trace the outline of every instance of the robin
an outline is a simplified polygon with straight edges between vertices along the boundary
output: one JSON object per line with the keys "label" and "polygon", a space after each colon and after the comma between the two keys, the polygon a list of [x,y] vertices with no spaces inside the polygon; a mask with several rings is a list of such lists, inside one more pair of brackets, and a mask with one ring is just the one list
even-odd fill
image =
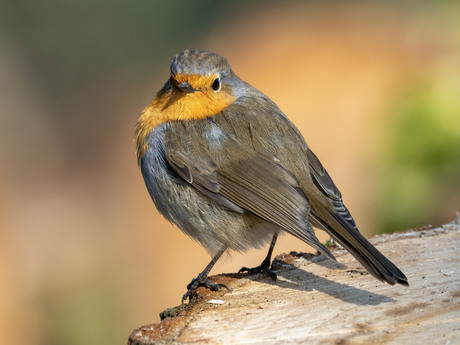
{"label": "robin", "polygon": [[216,291],[225,285],[212,283],[208,278],[209,271],[226,250],[241,252],[270,242],[268,254],[260,266],[251,269],[244,267],[239,272],[264,272],[276,280],[276,273],[270,269],[272,252],[279,234],[286,232],[302,240],[330,259],[336,260],[330,251],[316,238],[312,225],[323,230],[344,247],[377,279],[390,284],[409,285],[406,276],[368,241],[360,233],[350,213],[343,203],[340,192],[317,157],[309,148],[300,132],[272,100],[264,94],[236,76],[226,59],[214,53],[196,50],[186,50],[174,56],[170,66],[170,77],[148,107],[144,109],[136,125],[137,159],[148,190],[158,211],[167,219],[178,226],[181,230],[204,246],[213,258],[209,264],[188,286],[182,301],[190,297],[193,290],[202,285]]}

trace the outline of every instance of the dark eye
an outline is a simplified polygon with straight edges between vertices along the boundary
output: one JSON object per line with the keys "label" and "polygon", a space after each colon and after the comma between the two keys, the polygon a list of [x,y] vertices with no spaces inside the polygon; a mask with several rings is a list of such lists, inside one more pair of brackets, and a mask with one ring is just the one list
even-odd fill
{"label": "dark eye", "polygon": [[221,86],[220,79],[218,78],[216,78],[213,82],[211,86],[211,87],[214,91],[218,91],[219,90]]}

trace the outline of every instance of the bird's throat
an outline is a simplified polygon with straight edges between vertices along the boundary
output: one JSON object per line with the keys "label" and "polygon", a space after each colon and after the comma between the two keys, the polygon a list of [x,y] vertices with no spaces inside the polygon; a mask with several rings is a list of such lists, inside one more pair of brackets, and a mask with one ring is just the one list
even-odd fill
{"label": "bird's throat", "polygon": [[148,147],[147,138],[151,131],[162,123],[174,121],[190,121],[203,119],[220,113],[235,101],[236,97],[231,92],[221,92],[211,93],[207,90],[203,91],[197,91],[189,94],[178,91],[173,91],[158,95],[148,107],[144,109],[137,122],[135,135],[136,141],[136,149],[138,160],[139,161],[145,153]]}

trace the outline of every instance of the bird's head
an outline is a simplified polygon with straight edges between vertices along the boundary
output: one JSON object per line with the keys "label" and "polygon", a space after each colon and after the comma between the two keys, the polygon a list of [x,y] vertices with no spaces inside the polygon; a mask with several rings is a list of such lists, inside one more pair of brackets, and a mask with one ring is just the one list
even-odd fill
{"label": "bird's head", "polygon": [[204,51],[194,50],[186,50],[175,55],[170,66],[171,75],[169,83],[179,91],[186,93],[202,92],[213,96],[219,93],[233,93],[230,81],[235,77],[226,59],[217,54]]}
{"label": "bird's head", "polygon": [[182,119],[198,119],[214,115],[220,112],[230,105],[236,99],[235,90],[236,81],[240,80],[236,77],[226,59],[217,54],[209,52],[197,50],[186,50],[175,55],[170,66],[170,77],[160,92],[159,96],[169,98],[164,105],[163,111],[174,112]]}

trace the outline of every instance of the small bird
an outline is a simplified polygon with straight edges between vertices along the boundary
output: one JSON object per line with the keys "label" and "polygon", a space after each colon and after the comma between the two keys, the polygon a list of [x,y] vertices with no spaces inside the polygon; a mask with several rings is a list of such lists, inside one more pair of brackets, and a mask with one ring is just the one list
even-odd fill
{"label": "small bird", "polygon": [[317,157],[309,148],[300,132],[275,103],[262,93],[235,75],[226,59],[215,53],[198,50],[186,50],[174,56],[170,66],[170,77],[148,107],[144,109],[136,125],[135,136],[138,162],[147,188],[156,207],[162,215],[206,248],[213,258],[209,264],[188,286],[182,302],[186,300],[197,287],[204,286],[212,290],[218,290],[226,285],[212,283],[207,277],[211,269],[226,250],[241,252],[270,243],[268,254],[259,267],[243,268],[239,272],[264,272],[276,280],[276,273],[270,269],[272,253],[279,233],[288,233],[300,239],[330,259],[336,260],[330,251],[316,238],[312,225],[325,231],[352,254],[374,278],[393,285],[397,283],[408,286],[407,278],[400,270],[360,234],[350,213],[343,203],[340,192]]}

